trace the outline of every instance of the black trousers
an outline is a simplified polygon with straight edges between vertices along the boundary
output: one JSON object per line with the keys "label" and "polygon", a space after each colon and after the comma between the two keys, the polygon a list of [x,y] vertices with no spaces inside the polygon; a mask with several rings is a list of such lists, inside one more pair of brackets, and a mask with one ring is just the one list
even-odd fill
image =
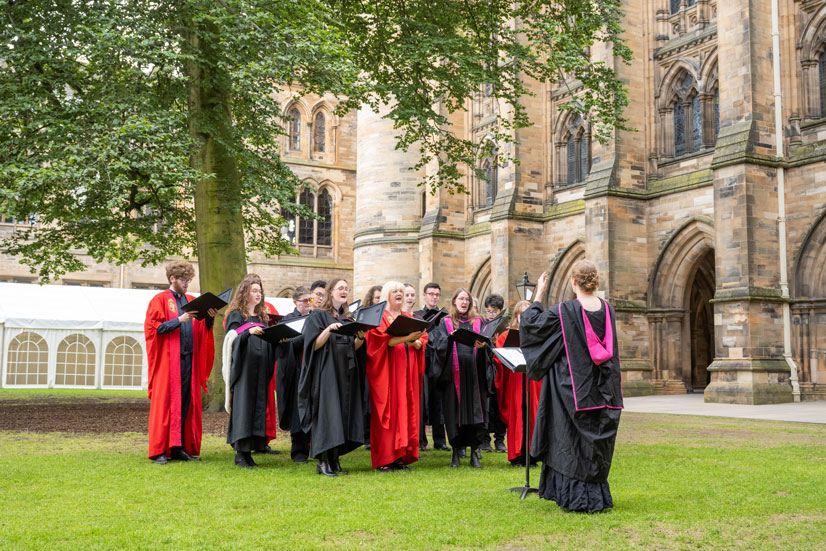
{"label": "black trousers", "polygon": [[181,355],[180,369],[181,385],[181,447],[185,447],[185,441],[184,437],[186,424],[186,420],[191,401],[192,360],[192,354]]}
{"label": "black trousers", "polygon": [[302,431],[290,432],[291,442],[291,450],[290,454],[293,461],[306,461],[309,457],[309,434]]}
{"label": "black trousers", "polygon": [[422,402],[422,412],[420,428],[420,445],[427,445],[426,428],[425,424],[427,420],[432,427],[433,447],[442,447],[446,446],[447,442],[442,409],[442,398],[441,393],[436,383],[426,376],[423,383],[423,390],[426,386],[426,391],[423,391],[423,396],[426,392],[427,400]]}

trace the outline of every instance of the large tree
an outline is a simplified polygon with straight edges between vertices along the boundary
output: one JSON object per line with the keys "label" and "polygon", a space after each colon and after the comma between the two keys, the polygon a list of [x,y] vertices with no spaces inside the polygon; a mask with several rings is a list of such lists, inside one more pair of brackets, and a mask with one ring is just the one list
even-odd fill
{"label": "large tree", "polygon": [[[621,124],[626,93],[611,67],[590,61],[582,52],[599,40],[610,45],[619,59],[631,56],[620,39],[620,0],[562,0],[555,2],[485,0],[0,0],[0,191],[0,214],[38,222],[2,243],[2,251],[18,256],[46,281],[83,268],[76,254],[82,251],[97,261],[159,263],[171,255],[198,256],[201,289],[221,290],[237,283],[245,273],[248,250],[280,255],[293,249],[280,235],[282,208],[295,213],[296,178],[279,158],[278,139],[284,124],[275,90],[336,94],[344,111],[365,104],[392,106],[389,115],[401,131],[398,147],[418,146],[422,164],[437,160],[438,169],[426,184],[463,191],[460,174],[489,152],[492,142],[477,145],[452,131],[446,114],[462,108],[484,84],[513,111],[499,123],[498,145],[513,139],[513,129],[531,125],[521,104],[528,92],[524,80],[576,82],[582,88],[569,107],[591,118],[602,140]],[[216,372],[208,405],[215,410],[222,402],[223,386]]]}

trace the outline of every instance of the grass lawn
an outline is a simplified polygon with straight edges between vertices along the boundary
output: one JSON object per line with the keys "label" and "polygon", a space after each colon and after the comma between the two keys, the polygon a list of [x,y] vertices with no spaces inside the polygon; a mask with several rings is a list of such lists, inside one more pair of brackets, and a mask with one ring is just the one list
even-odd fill
{"label": "grass lawn", "polygon": [[[610,480],[615,508],[607,513],[588,515],[567,513],[534,495],[523,501],[506,489],[524,483],[524,470],[511,468],[503,454],[483,454],[483,470],[448,468],[449,452],[426,451],[410,473],[381,474],[370,470],[369,452],[362,449],[343,457],[342,463],[352,474],[332,479],[315,475],[314,464],[296,465],[289,461],[288,437],[277,440],[281,456],[255,456],[261,467],[250,472],[233,466],[233,452],[218,436],[205,436],[201,463],[152,464],[145,458],[146,438],[143,434],[83,435],[0,432],[0,549],[380,549],[386,551],[445,549],[574,549],[578,550],[661,549],[826,550],[826,425],[625,413],[622,418]],[[532,471],[533,483],[538,483],[538,470]]]}

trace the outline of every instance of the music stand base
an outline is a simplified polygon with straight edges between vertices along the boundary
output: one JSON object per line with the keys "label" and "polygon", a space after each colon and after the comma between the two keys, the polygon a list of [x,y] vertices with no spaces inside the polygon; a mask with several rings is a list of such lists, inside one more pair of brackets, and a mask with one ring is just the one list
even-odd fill
{"label": "music stand base", "polygon": [[518,487],[510,488],[510,492],[520,492],[521,494],[520,499],[524,500],[529,493],[538,493],[538,489],[528,486],[522,486]]}

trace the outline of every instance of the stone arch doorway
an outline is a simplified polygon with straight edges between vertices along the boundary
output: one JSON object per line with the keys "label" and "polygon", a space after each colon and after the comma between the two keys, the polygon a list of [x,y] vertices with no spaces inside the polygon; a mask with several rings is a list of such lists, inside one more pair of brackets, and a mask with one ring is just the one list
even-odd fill
{"label": "stone arch doorway", "polygon": [[577,239],[562,251],[558,256],[549,273],[549,290],[546,300],[546,306],[576,298],[570,282],[573,266],[577,261],[585,258],[584,239]]}
{"label": "stone arch doorway", "polygon": [[716,289],[713,228],[709,219],[697,218],[689,221],[674,233],[664,246],[654,268],[650,286],[648,315],[654,383],[663,393],[676,393],[702,391],[709,382],[708,367],[713,359],[715,347],[714,338],[713,309],[710,301]]}
{"label": "stone arch doorway", "polygon": [[472,297],[476,298],[479,303],[479,308],[482,309],[484,300],[491,292],[491,283],[492,276],[491,263],[491,259],[489,256],[477,270],[471,281],[470,290]]}
{"label": "stone arch doorway", "polygon": [[709,250],[698,262],[696,270],[688,289],[687,306],[689,320],[690,350],[690,371],[684,374],[684,381],[688,391],[697,392],[703,391],[710,381],[710,374],[707,367],[713,362],[715,348],[712,299],[715,291],[715,275],[714,250]]}

